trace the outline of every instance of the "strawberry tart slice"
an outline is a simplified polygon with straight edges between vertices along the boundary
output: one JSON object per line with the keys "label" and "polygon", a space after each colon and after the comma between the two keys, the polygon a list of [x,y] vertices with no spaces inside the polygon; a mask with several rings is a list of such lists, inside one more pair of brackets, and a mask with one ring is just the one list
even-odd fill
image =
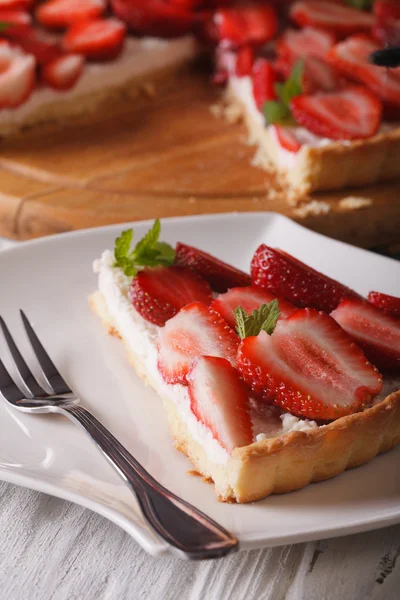
{"label": "strawberry tart slice", "polygon": [[279,14],[269,3],[252,6],[245,5],[219,8],[213,16],[214,27],[210,34],[216,46],[217,82],[226,84],[226,116],[242,114],[250,135],[250,140],[259,147],[255,163],[269,170],[273,166],[290,186],[301,194],[316,190],[338,189],[398,178],[400,173],[400,67],[389,69],[371,64],[371,55],[389,43],[394,43],[396,30],[400,41],[399,2],[376,0],[372,11],[355,8],[363,3],[306,0],[286,4],[287,12]]}
{"label": "strawberry tart slice", "polygon": [[160,224],[157,220],[150,231],[132,248],[132,230],[124,231],[116,241],[114,252],[106,251],[94,264],[99,289],[90,297],[90,304],[109,332],[123,339],[130,360],[138,375],[151,385],[163,401],[176,447],[188,456],[197,472],[214,483],[218,500],[230,502],[251,502],[272,494],[293,491],[313,482],[331,478],[349,468],[359,466],[400,443],[400,321],[396,316],[400,300],[373,292],[368,302],[352,290],[314,270],[282,251],[261,245],[254,254],[249,275],[196,248],[180,242],[175,248],[159,241]]}
{"label": "strawberry tart slice", "polygon": [[182,2],[178,4],[156,0],[114,0],[109,3],[105,0],[48,0],[38,3],[31,0],[1,0],[0,5],[0,136],[7,136],[30,126],[49,121],[64,121],[72,116],[95,111],[102,105],[112,106],[119,97],[130,97],[153,82],[176,71],[197,54],[197,46],[191,33],[198,15]]}

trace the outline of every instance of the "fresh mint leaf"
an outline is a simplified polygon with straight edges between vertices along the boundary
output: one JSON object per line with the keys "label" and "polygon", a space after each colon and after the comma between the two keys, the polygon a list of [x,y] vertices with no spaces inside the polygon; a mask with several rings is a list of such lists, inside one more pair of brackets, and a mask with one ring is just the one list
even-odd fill
{"label": "fresh mint leaf", "polygon": [[291,116],[291,114],[287,107],[280,102],[276,101],[268,101],[264,104],[263,109],[264,117],[269,124],[279,123],[281,124],[285,123]]}
{"label": "fresh mint leaf", "polygon": [[8,29],[13,25],[12,23],[0,21],[0,33],[7,30]]}
{"label": "fresh mint leaf", "polygon": [[127,276],[135,276],[140,269],[147,266],[155,266],[160,265],[165,266],[169,266],[173,264],[175,256],[175,250],[167,243],[158,241],[161,230],[160,220],[156,219],[152,227],[140,241],[136,245],[131,251],[133,236],[133,229],[123,231],[116,240],[114,249],[115,265],[121,268]]}
{"label": "fresh mint leaf", "polygon": [[240,306],[236,308],[234,312],[237,326],[235,327],[240,338],[243,339],[250,336],[256,336],[263,330],[267,332],[270,336],[272,334],[280,315],[279,304],[278,300],[276,299],[267,304],[263,304],[257,309],[253,311],[251,315]]}
{"label": "fresh mint leaf", "polygon": [[278,100],[268,101],[263,105],[263,113],[267,123],[270,124],[291,125],[295,124],[291,114],[290,105],[292,99],[297,96],[303,94],[302,83],[302,79],[304,68],[304,61],[299,59],[293,67],[289,77],[285,83],[276,83],[275,88]]}

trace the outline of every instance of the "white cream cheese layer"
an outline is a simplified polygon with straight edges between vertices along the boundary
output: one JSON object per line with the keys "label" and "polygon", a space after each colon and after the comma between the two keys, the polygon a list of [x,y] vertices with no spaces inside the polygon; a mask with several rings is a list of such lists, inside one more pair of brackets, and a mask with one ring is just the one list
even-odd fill
{"label": "white cream cheese layer", "polygon": [[67,91],[57,91],[48,87],[43,87],[35,89],[29,99],[18,108],[0,110],[0,123],[4,122],[17,124],[24,121],[28,115],[45,105],[50,104],[58,100],[72,100],[79,97],[102,90],[105,87],[111,88],[120,86],[131,79],[142,76],[148,73],[171,66],[175,63],[189,59],[196,55],[196,44],[192,37],[187,36],[182,38],[169,40],[154,38],[139,38],[127,37],[122,54],[116,59],[108,63],[86,63],[81,77],[75,86]]}
{"label": "white cream cheese layer", "polygon": [[[197,420],[190,408],[190,401],[187,387],[180,385],[172,385],[165,383],[157,368],[157,341],[160,328],[150,323],[141,317],[133,307],[129,297],[131,279],[123,274],[121,269],[113,267],[114,258],[111,251],[105,251],[100,259],[95,261],[94,270],[98,275],[98,288],[105,300],[108,312],[112,318],[117,329],[134,354],[138,355],[159,395],[168,397],[177,407],[181,419],[185,422],[192,437],[204,447],[209,457],[217,463],[223,464],[229,459],[229,455],[212,436],[211,432]],[[301,420],[290,414],[282,414],[278,409],[264,405],[260,407],[256,401],[251,401],[251,414],[253,425],[254,441],[265,439],[296,430],[305,430],[317,427],[315,421]]]}

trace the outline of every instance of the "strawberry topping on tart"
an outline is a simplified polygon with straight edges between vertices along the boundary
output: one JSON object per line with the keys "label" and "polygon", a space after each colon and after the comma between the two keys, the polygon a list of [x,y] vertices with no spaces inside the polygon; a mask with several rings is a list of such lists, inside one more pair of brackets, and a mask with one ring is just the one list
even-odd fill
{"label": "strawberry topping on tart", "polygon": [[170,319],[160,331],[159,342],[158,369],[167,383],[187,383],[187,375],[194,359],[201,356],[215,356],[227,359],[231,364],[235,365],[239,339],[236,334],[219,315],[210,311],[208,307],[198,301],[182,308],[177,315]]}
{"label": "strawberry topping on tart", "polygon": [[330,420],[362,410],[382,388],[382,379],[378,372],[366,359],[363,353],[337,323],[329,315],[307,308],[298,310],[288,318],[278,322],[272,334],[262,331],[256,336],[247,337],[241,341],[238,353],[238,368],[244,379],[252,389],[266,401],[272,403],[293,414],[317,420]]}
{"label": "strawberry topping on tart", "polygon": [[228,288],[245,286],[251,284],[251,276],[201,250],[191,246],[178,242],[176,249],[175,264],[187,267],[197,272],[205,279],[209,282],[213,290],[217,292],[225,292]]}
{"label": "strawberry topping on tart", "polygon": [[255,4],[245,4],[228,8],[222,8],[216,11],[213,18],[217,40],[226,42],[236,46],[251,44],[256,46],[264,44],[274,37],[278,28],[278,22],[276,13],[273,7],[267,4],[262,6]]}
{"label": "strawberry topping on tart", "polygon": [[283,297],[299,307],[310,307],[330,313],[336,307],[343,298],[354,297],[360,297],[355,292],[338,282],[315,270],[283,251],[262,244],[255,252],[251,265],[251,273],[254,284],[268,290],[277,296]]}
{"label": "strawberry topping on tart", "polygon": [[277,74],[273,65],[266,59],[262,58],[258,58],[255,62],[251,74],[253,95],[258,109],[261,109],[266,101],[272,100],[276,98],[275,85],[277,81]]}
{"label": "strawberry topping on tart", "polygon": [[306,27],[300,30],[288,29],[283,33],[282,37],[277,40],[277,53],[280,58],[291,64],[296,60],[310,56],[315,56],[319,58],[326,58],[330,49],[333,47],[336,41],[335,35],[329,31],[319,29],[312,27]]}
{"label": "strawberry topping on tart", "polygon": [[126,34],[126,25],[114,17],[107,19],[95,19],[88,21],[78,21],[70,27],[63,40],[63,48],[69,52],[81,53],[89,59],[100,61],[106,61],[115,59],[122,52]]}
{"label": "strawberry topping on tart", "polygon": [[271,127],[281,148],[289,152],[297,153],[301,148],[301,144],[297,138],[294,129],[290,127],[285,127],[277,125],[271,125]]}
{"label": "strawberry topping on tart", "polygon": [[31,31],[32,22],[32,18],[30,14],[22,10],[4,9],[0,3],[0,23],[6,23],[7,25],[1,33],[7,37],[20,37],[27,34]]}
{"label": "strawberry topping on tart", "polygon": [[370,32],[374,22],[374,18],[372,14],[347,6],[338,3],[322,1],[309,1],[295,2],[290,9],[290,17],[299,27],[310,26],[325,29],[340,35],[347,35],[359,32]]}
{"label": "strawberry topping on tart", "polygon": [[190,10],[184,5],[173,5],[162,0],[111,0],[111,5],[114,12],[120,19],[124,21],[132,32],[139,35],[171,38],[178,37],[190,32],[196,22],[195,13]]}
{"label": "strawberry topping on tart", "polygon": [[34,56],[26,54],[18,48],[12,46],[4,41],[0,41],[0,108],[15,108],[22,104],[30,95],[33,90],[35,83],[35,76],[36,62]]}
{"label": "strawberry topping on tart", "polygon": [[94,19],[101,16],[105,12],[107,3],[106,0],[47,0],[40,4],[35,13],[36,19],[44,26],[50,28],[66,28],[78,21]]}
{"label": "strawberry topping on tart", "polygon": [[368,294],[367,301],[388,314],[393,317],[400,318],[400,298],[389,295],[375,291],[372,291]]}
{"label": "strawberry topping on tart", "polygon": [[71,89],[75,84],[82,74],[84,65],[84,56],[77,54],[65,54],[45,64],[42,69],[42,81],[54,89],[61,91]]}
{"label": "strawberry topping on tart", "polygon": [[248,412],[249,401],[246,387],[235,368],[224,358],[208,356],[202,356],[195,360],[188,375],[188,379],[191,410],[200,422],[210,430],[213,436],[228,453],[232,453],[234,448],[248,445],[252,443],[253,439],[251,419]]}
{"label": "strawberry topping on tart", "polygon": [[400,372],[400,320],[390,316],[371,304],[360,299],[351,298],[342,301],[336,309],[330,314],[357,343],[371,362],[383,371],[395,371]]}

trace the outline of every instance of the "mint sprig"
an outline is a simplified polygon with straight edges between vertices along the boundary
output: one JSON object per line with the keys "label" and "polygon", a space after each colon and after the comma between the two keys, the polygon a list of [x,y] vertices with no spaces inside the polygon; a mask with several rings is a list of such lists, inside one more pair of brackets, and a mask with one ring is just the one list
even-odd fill
{"label": "mint sprig", "polygon": [[270,336],[273,333],[280,315],[279,304],[278,300],[276,299],[267,304],[263,304],[257,309],[253,311],[251,315],[244,309],[240,306],[236,308],[234,312],[236,321],[236,330],[240,338],[243,339],[250,336],[257,336],[262,330],[266,331]]}
{"label": "mint sprig", "polygon": [[141,240],[137,243],[135,247],[131,250],[134,234],[133,229],[123,231],[119,237],[115,240],[114,256],[115,260],[114,266],[120,267],[127,276],[135,276],[140,269],[146,266],[155,266],[160,265],[165,266],[169,266],[173,264],[175,256],[175,250],[167,243],[158,241],[161,230],[161,225],[159,219],[156,219],[152,227]]}
{"label": "mint sprig", "polygon": [[302,80],[304,69],[304,61],[299,59],[293,67],[289,77],[284,83],[279,83],[275,84],[275,89],[278,99],[265,102],[262,109],[265,119],[268,124],[276,124],[289,126],[296,125],[291,113],[290,104],[293,98],[303,93]]}

